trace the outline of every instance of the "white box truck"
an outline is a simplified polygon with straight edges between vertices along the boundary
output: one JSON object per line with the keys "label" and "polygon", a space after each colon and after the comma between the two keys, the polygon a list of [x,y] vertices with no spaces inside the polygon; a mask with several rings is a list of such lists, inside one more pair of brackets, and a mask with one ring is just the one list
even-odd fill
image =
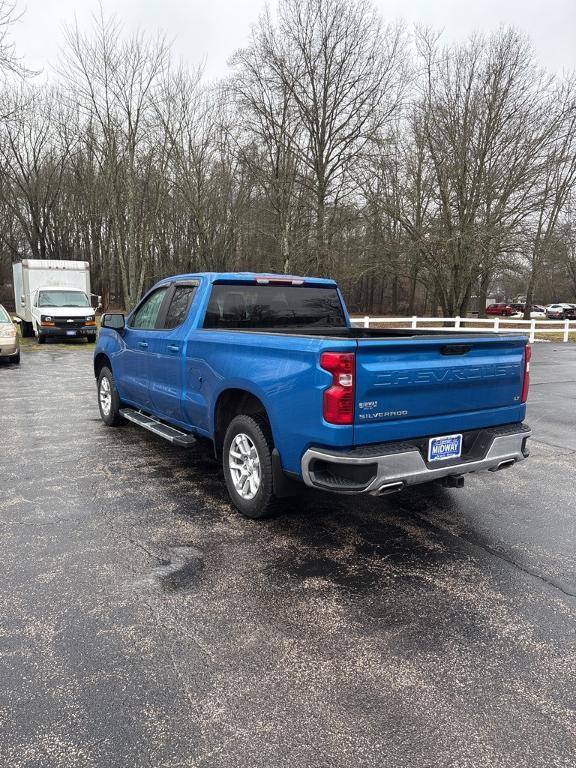
{"label": "white box truck", "polygon": [[96,337],[95,311],[91,301],[89,263],[84,261],[69,261],[26,259],[13,265],[13,274],[16,314],[21,320],[22,335],[26,337],[36,335],[39,343],[44,343],[49,336],[68,336],[83,337],[90,341],[94,341]]}

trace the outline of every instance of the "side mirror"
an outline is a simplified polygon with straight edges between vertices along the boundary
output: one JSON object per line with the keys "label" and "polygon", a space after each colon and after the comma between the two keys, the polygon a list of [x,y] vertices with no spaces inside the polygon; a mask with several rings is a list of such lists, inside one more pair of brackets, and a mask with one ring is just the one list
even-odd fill
{"label": "side mirror", "polygon": [[12,317],[13,322],[19,324],[21,323],[21,319],[19,317],[13,316],[15,317]]}
{"label": "side mirror", "polygon": [[25,296],[23,295],[21,295],[20,300],[21,306],[25,306],[26,301],[25,300]]}
{"label": "side mirror", "polygon": [[108,328],[120,332],[124,330],[125,326],[125,318],[124,314],[120,313],[106,313],[102,316],[101,323],[101,328]]}
{"label": "side mirror", "polygon": [[97,297],[97,309],[100,309],[102,306],[102,298],[99,294]]}

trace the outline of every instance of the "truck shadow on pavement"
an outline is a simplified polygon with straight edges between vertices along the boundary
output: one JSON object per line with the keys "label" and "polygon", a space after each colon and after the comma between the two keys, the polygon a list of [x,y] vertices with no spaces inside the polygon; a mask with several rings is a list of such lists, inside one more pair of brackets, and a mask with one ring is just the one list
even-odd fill
{"label": "truck shadow on pavement", "polygon": [[[454,615],[455,606],[462,603],[469,622],[475,612],[473,594],[493,594],[492,571],[500,572],[499,589],[512,589],[514,569],[524,570],[502,546],[495,552],[463,514],[461,492],[433,485],[410,489],[386,498],[340,496],[304,488],[299,496],[284,500],[280,516],[258,522],[243,518],[231,505],[224,484],[221,467],[212,456],[210,442],[202,443],[187,451],[169,446],[156,436],[128,427],[112,431],[114,453],[124,448],[142,455],[134,469],[143,474],[138,485],[138,510],[148,520],[162,516],[162,525],[169,533],[159,548],[161,563],[153,569],[151,579],[164,592],[190,591],[211,574],[215,557],[229,560],[227,547],[252,561],[260,579],[272,590],[315,590],[349,594],[353,604],[367,600],[372,604],[363,609],[388,623],[399,604],[398,591],[421,604],[424,596],[448,615]],[[188,531],[181,540],[173,537],[174,522]],[[382,597],[394,590],[395,598],[383,610]],[[146,536],[146,526],[141,518],[134,523]],[[153,489],[153,500],[145,500],[146,492]],[[202,535],[195,534],[201,526]]]}
{"label": "truck shadow on pavement", "polygon": [[[463,556],[458,550],[446,544],[445,537],[413,513],[445,502],[449,492],[437,487],[416,491],[409,490],[388,499],[368,497],[345,497],[303,488],[301,494],[284,500],[279,515],[266,520],[254,521],[242,518],[229,501],[224,484],[221,467],[211,456],[209,443],[185,452],[159,443],[159,438],[138,431],[137,438],[151,449],[157,445],[160,451],[154,461],[146,460],[146,478],[160,484],[161,492],[174,517],[196,524],[200,518],[208,525],[227,521],[242,540],[260,541],[265,550],[259,562],[264,564],[267,579],[291,579],[306,585],[318,580],[355,592],[369,592],[378,586],[377,582],[401,575],[405,582],[416,581],[423,587],[422,571],[430,572]],[[174,585],[175,589],[186,587],[184,583]]]}

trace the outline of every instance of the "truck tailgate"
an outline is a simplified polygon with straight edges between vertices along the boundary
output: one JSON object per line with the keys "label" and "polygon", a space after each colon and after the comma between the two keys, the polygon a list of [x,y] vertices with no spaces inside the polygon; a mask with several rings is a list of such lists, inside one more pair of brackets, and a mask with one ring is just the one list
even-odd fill
{"label": "truck tailgate", "polygon": [[356,355],[356,390],[354,443],[361,444],[437,434],[521,421],[525,410],[521,402],[524,373],[524,356],[527,339],[521,336],[475,337],[452,336],[448,335],[429,338],[359,340]]}

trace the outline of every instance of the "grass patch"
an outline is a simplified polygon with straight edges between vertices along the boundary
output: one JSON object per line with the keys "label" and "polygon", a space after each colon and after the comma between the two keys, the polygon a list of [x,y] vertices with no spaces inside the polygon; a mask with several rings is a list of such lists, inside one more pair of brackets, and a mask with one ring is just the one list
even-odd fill
{"label": "grass patch", "polygon": [[87,343],[82,337],[73,341],[62,341],[54,339],[49,339],[43,344],[39,344],[37,338],[20,338],[20,344],[21,350],[27,352],[34,352],[49,348],[68,349],[94,348],[94,342]]}
{"label": "grass patch", "polygon": [[[411,321],[397,322],[384,322],[370,323],[369,329],[402,329],[411,328]],[[564,337],[562,329],[551,333],[539,334],[537,329],[535,338],[540,341],[563,342]],[[451,323],[445,326],[441,321],[436,321],[417,326],[417,330],[432,329],[439,329],[449,331],[457,331]],[[527,324],[518,331],[514,331],[504,323],[499,329],[498,333],[515,333],[528,336],[531,330]],[[477,323],[469,323],[462,319],[461,327],[479,332],[484,332],[487,334],[491,334],[495,332],[490,328],[481,329]],[[569,343],[576,343],[576,329],[569,330]],[[363,327],[362,323],[356,322],[356,327]]]}
{"label": "grass patch", "polygon": [[[562,342],[563,344],[564,337],[563,332],[558,332],[541,335],[539,335],[537,330],[534,338],[539,341]],[[569,343],[576,343],[576,330],[571,330],[569,333]]]}
{"label": "grass patch", "polygon": [[33,352],[42,350],[50,347],[54,347],[60,349],[75,349],[87,347],[94,349],[94,342],[87,343],[83,337],[72,339],[48,338],[44,344],[39,344],[37,337],[23,338],[21,332],[21,326],[18,324],[18,332],[21,350],[27,352]]}

